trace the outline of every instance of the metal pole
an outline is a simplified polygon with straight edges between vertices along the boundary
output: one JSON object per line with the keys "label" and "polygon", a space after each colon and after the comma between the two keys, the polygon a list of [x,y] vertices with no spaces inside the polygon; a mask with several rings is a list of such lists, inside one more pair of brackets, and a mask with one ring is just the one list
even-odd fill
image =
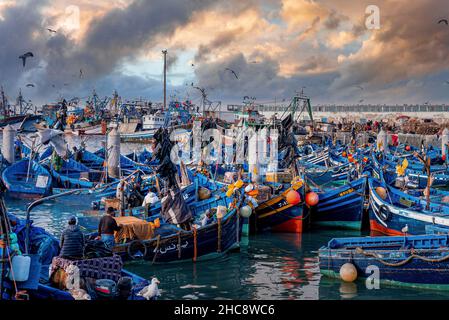
{"label": "metal pole", "polygon": [[166,108],[166,62],[167,50],[163,50],[162,52],[164,56],[164,72],[163,70],[164,76],[164,86],[163,90],[164,98],[163,110],[167,109]]}

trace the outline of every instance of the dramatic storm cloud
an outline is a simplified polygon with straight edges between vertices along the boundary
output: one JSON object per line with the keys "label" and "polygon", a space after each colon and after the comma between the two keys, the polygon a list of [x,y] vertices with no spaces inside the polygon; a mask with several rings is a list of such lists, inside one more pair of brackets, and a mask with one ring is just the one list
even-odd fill
{"label": "dramatic storm cloud", "polygon": [[[439,18],[449,18],[446,2],[439,0],[418,1],[394,0],[375,1],[380,11],[380,30],[368,30],[365,25],[367,7],[373,1],[319,0],[254,0],[250,1],[174,0],[119,0],[77,1],[75,6],[68,0],[47,1],[43,0],[5,0],[0,3],[0,82],[12,99],[20,87],[26,97],[39,102],[49,102],[61,96],[87,96],[94,89],[102,95],[110,95],[114,89],[127,98],[142,97],[161,100],[162,49],[168,49],[168,70],[169,94],[198,96],[191,83],[206,88],[210,98],[225,101],[241,101],[244,96],[253,96],[261,100],[288,99],[298,90],[304,87],[314,103],[354,103],[362,99],[370,103],[420,103],[426,101],[446,103],[449,96],[449,27],[437,23]],[[18,57],[28,51],[35,53],[24,68]],[[239,79],[226,69],[234,69]],[[58,32],[52,33],[46,30],[50,27]],[[34,83],[35,87],[26,87],[26,83]]]}

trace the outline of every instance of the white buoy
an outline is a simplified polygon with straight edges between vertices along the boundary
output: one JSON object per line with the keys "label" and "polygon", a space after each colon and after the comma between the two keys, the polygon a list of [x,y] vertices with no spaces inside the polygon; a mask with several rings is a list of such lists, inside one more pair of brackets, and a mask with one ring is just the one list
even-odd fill
{"label": "white buoy", "polygon": [[108,135],[107,142],[108,157],[107,161],[108,169],[108,176],[115,178],[120,178],[120,167],[119,169],[120,161],[120,134],[115,127]]}
{"label": "white buoy", "polygon": [[340,276],[343,281],[348,282],[352,282],[356,280],[357,278],[357,270],[353,264],[348,262],[348,263],[343,264],[340,269]]}
{"label": "white buoy", "polygon": [[386,132],[382,129],[381,129],[377,136],[377,141],[376,145],[377,147],[377,151],[381,151],[386,152],[388,151],[388,136]]}
{"label": "white buoy", "polygon": [[442,151],[442,155],[445,155],[447,159],[447,152],[449,141],[449,130],[446,128],[445,128],[442,133],[441,139],[442,141],[441,149]]}
{"label": "white buoy", "polygon": [[15,150],[14,143],[16,134],[16,130],[14,129],[9,125],[8,125],[4,128],[3,133],[3,142],[2,151],[4,158],[9,164],[13,164],[15,160]]}

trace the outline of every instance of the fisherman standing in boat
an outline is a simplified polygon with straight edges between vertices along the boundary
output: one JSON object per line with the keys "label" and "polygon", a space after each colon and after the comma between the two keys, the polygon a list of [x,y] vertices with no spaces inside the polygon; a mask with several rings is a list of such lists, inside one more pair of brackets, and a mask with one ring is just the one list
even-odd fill
{"label": "fisherman standing in boat", "polygon": [[108,248],[112,248],[115,244],[114,232],[120,230],[121,226],[117,224],[116,220],[114,219],[115,211],[113,207],[108,207],[106,214],[102,217],[99,223],[97,240],[102,240]]}

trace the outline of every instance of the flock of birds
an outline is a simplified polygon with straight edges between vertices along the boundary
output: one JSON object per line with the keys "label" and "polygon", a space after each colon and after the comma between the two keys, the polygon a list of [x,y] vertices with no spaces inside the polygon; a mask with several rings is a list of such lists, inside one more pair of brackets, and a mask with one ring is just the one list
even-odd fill
{"label": "flock of birds", "polygon": [[[25,68],[27,59],[29,58],[33,58],[34,56],[33,52],[29,51],[19,56],[19,59],[21,59],[23,68]],[[55,30],[50,28],[46,28],[47,31],[51,34],[59,33]],[[81,69],[79,70],[79,74],[78,76],[80,79],[83,78],[83,70]],[[34,88],[35,86],[36,85],[32,83],[29,83],[25,85],[29,88]],[[62,84],[65,86],[66,86],[70,85],[67,83]],[[53,84],[52,87],[55,88],[56,86],[57,85]],[[76,74],[71,77],[75,77],[77,76]]]}

